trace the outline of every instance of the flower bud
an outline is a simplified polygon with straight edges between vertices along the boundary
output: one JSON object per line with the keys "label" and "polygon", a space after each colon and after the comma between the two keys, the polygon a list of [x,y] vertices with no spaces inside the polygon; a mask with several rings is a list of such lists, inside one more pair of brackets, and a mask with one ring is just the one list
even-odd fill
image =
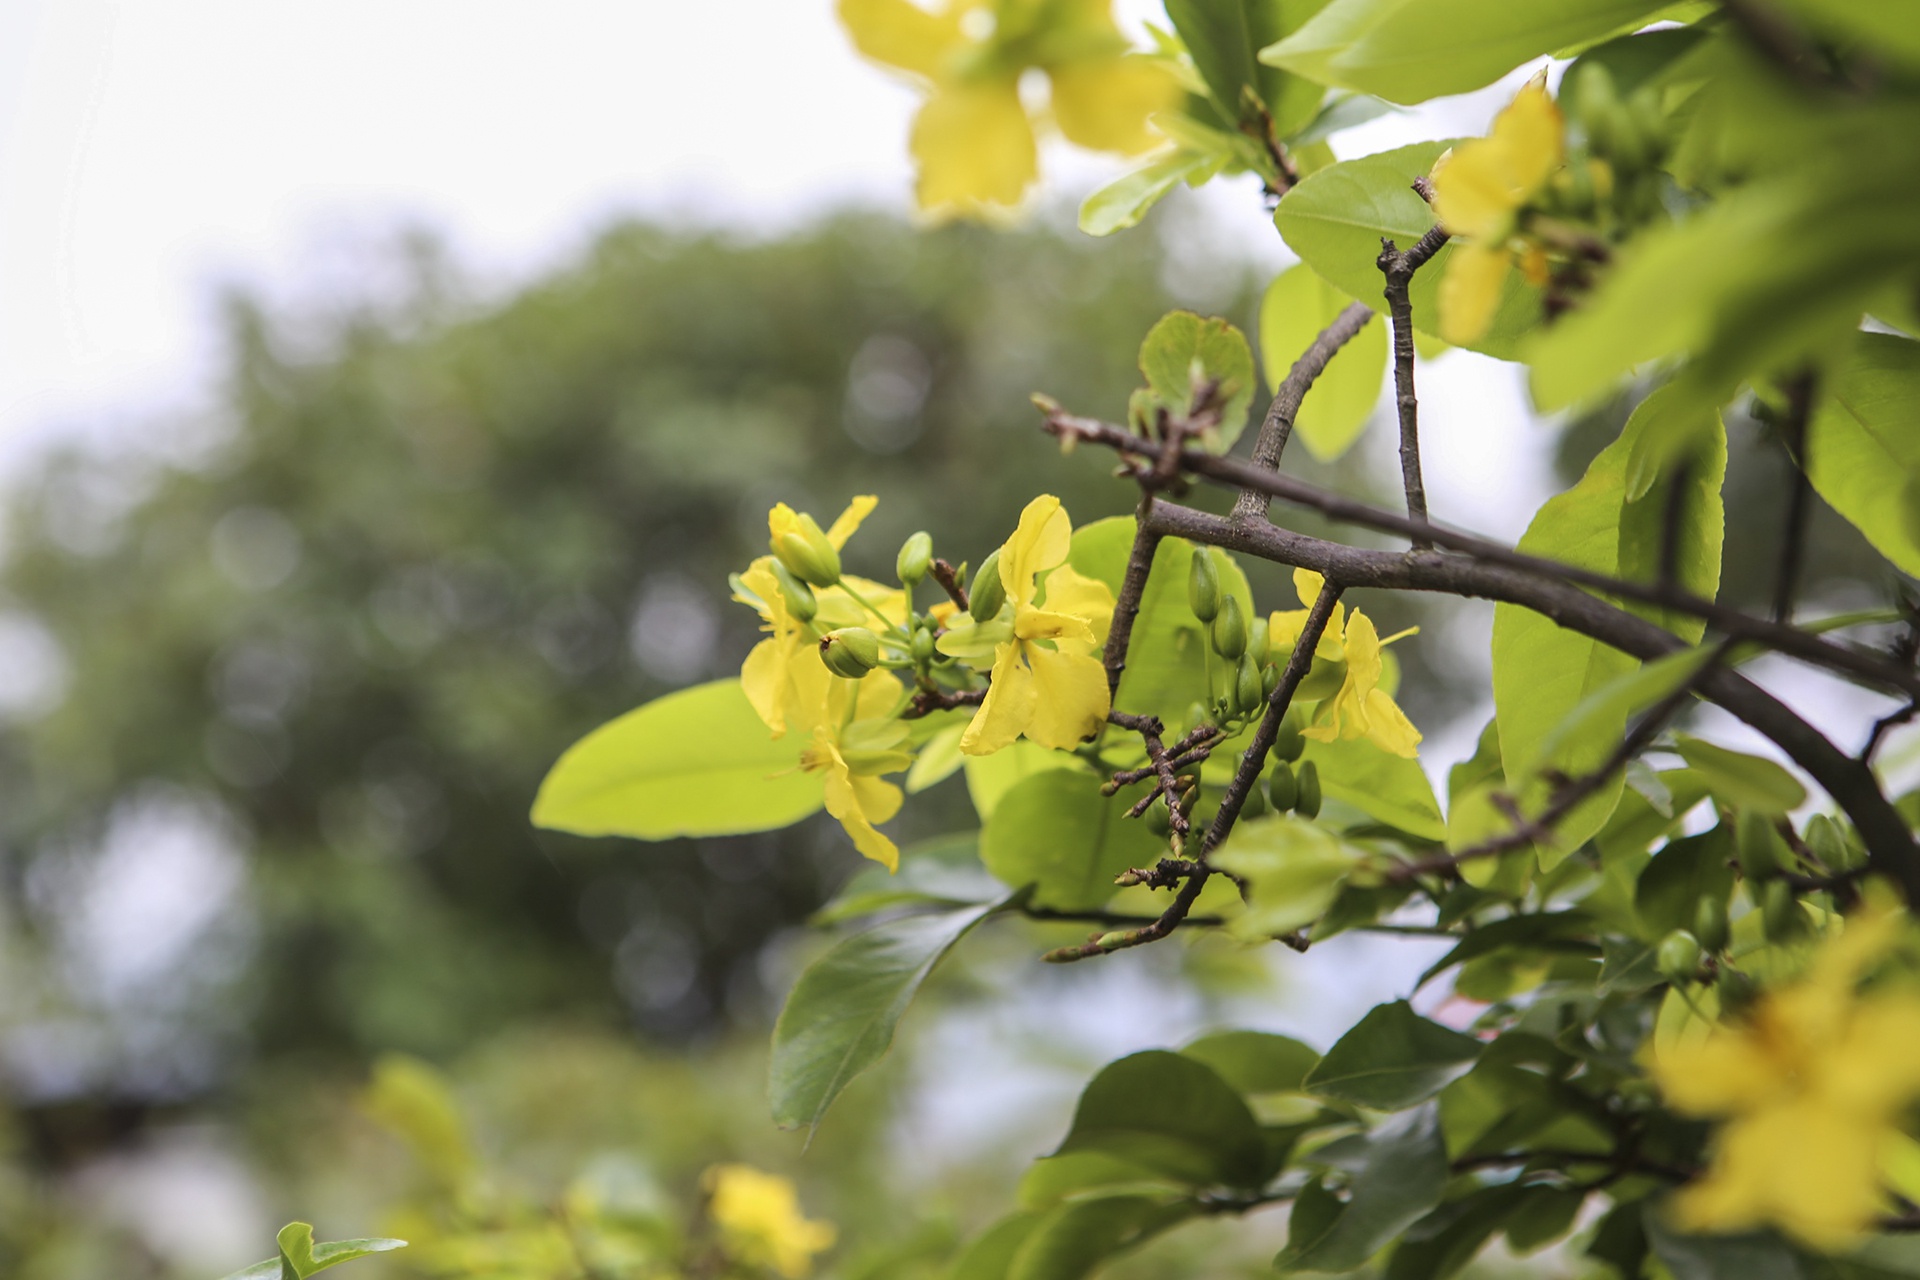
{"label": "flower bud", "polygon": [[1256,664],[1265,664],[1269,656],[1269,619],[1256,614],[1247,624],[1247,653]]}
{"label": "flower bud", "polygon": [[1311,819],[1317,817],[1320,811],[1322,800],[1321,786],[1316,764],[1309,761],[1300,766],[1296,776],[1297,796],[1293,810],[1303,817]]}
{"label": "flower bud", "polygon": [[1190,609],[1201,623],[1213,623],[1221,607],[1221,592],[1217,570],[1210,552],[1205,548],[1197,548],[1192,556],[1188,588]]}
{"label": "flower bud", "polygon": [[929,533],[922,531],[912,534],[901,547],[896,560],[896,574],[903,586],[912,587],[926,577],[932,558],[932,541]]}
{"label": "flower bud", "polygon": [[810,586],[790,572],[780,561],[774,560],[772,570],[780,589],[784,604],[789,614],[800,622],[810,622],[817,613],[817,600]]}
{"label": "flower bud", "polygon": [[1702,948],[1709,953],[1721,953],[1728,945],[1730,934],[1725,900],[1717,895],[1709,893],[1701,898],[1695,909],[1693,932]]}
{"label": "flower bud", "polygon": [[1246,652],[1248,639],[1245,618],[1238,599],[1230,594],[1221,601],[1219,612],[1212,622],[1211,631],[1212,643],[1216,652],[1230,660],[1239,658]]}
{"label": "flower bud", "polygon": [[1742,810],[1738,816],[1735,828],[1735,848],[1737,861],[1744,875],[1752,881],[1762,881],[1778,875],[1791,861],[1791,855],[1772,821],[1764,814],[1751,810]]}
{"label": "flower bud", "polygon": [[811,516],[803,513],[795,517],[795,528],[781,534],[770,541],[771,550],[780,563],[799,579],[816,587],[832,586],[840,580],[841,572],[839,554]]}
{"label": "flower bud", "polygon": [[1803,837],[1809,849],[1825,868],[1834,873],[1844,873],[1855,869],[1864,859],[1848,839],[1838,823],[1825,814],[1816,814],[1808,820]]}
{"label": "flower bud", "polygon": [[1790,942],[1800,934],[1806,923],[1805,915],[1791,886],[1784,879],[1775,879],[1765,885],[1761,893],[1761,909],[1763,929],[1768,940],[1776,944]]}
{"label": "flower bud", "polygon": [[1277,686],[1281,673],[1279,668],[1271,663],[1261,667],[1261,679],[1263,696],[1270,696]]}
{"label": "flower bud", "polygon": [[1185,732],[1189,733],[1198,728],[1203,724],[1210,725],[1216,723],[1205,704],[1196,701],[1190,704],[1183,722]]}
{"label": "flower bud", "polygon": [[1164,837],[1171,834],[1171,813],[1164,799],[1156,799],[1145,811],[1143,819],[1148,828],[1157,835]]}
{"label": "flower bud", "polygon": [[1253,785],[1249,789],[1243,801],[1239,817],[1244,818],[1253,818],[1261,816],[1266,813],[1268,806],[1268,798],[1260,779],[1256,778]]}
{"label": "flower bud", "polygon": [[934,638],[932,632],[924,627],[914,630],[910,644],[910,655],[915,662],[923,664],[930,660],[934,652]]}
{"label": "flower bud", "polygon": [[1275,764],[1268,777],[1268,792],[1275,811],[1285,812],[1294,809],[1298,798],[1298,786],[1292,767],[1284,759]]}
{"label": "flower bud", "polygon": [[1252,714],[1263,704],[1264,699],[1259,668],[1250,655],[1244,653],[1240,656],[1235,679],[1235,694],[1237,709],[1244,714]]}
{"label": "flower bud", "polygon": [[969,612],[976,621],[984,622],[992,620],[999,614],[1006,601],[1006,592],[998,570],[999,553],[996,549],[981,565],[974,578],[969,601]]}
{"label": "flower bud", "polygon": [[820,642],[819,646],[823,662],[832,673],[850,679],[860,679],[880,665],[881,658],[880,643],[877,635],[865,627],[846,627],[829,632]]}
{"label": "flower bud", "polygon": [[1305,726],[1305,718],[1298,708],[1290,707],[1279,728],[1272,752],[1279,760],[1287,762],[1297,761],[1304,752],[1306,744],[1302,731]]}
{"label": "flower bud", "polygon": [[1659,971],[1670,983],[1679,984],[1693,981],[1698,976],[1701,956],[1701,944],[1692,934],[1684,930],[1674,930],[1666,935],[1659,945],[1656,955],[1656,963]]}

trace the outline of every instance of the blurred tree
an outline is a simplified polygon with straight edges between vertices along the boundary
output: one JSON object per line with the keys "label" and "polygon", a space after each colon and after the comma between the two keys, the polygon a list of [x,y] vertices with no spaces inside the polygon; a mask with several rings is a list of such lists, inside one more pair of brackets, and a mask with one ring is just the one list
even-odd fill
{"label": "blurred tree", "polygon": [[[441,1057],[531,1013],[631,1019],[652,1036],[686,1037],[763,1003],[756,961],[767,938],[805,915],[857,859],[837,828],[643,848],[533,833],[525,817],[537,781],[560,750],[597,722],[673,687],[730,672],[750,645],[753,618],[714,589],[764,545],[766,508],[777,498],[829,512],[857,491],[887,494],[863,546],[888,548],[919,525],[966,534],[940,552],[979,560],[1045,473],[1079,519],[1108,514],[1125,495],[1091,469],[1054,467],[1025,397],[1035,388],[1120,411],[1140,336],[1168,305],[1168,265],[1152,238],[916,231],[872,217],[844,217],[789,239],[763,242],[635,224],[608,232],[579,263],[494,304],[463,301],[432,253],[416,253],[402,305],[283,317],[242,296],[227,309],[231,361],[214,422],[54,458],[18,487],[0,593],[10,634],[64,672],[64,698],[0,735],[0,840],[19,937],[44,960],[7,993],[7,1059],[23,1096],[148,1100],[197,1094],[249,1055],[339,1062],[394,1048]],[[1244,321],[1258,282],[1234,269],[1219,308]]]}

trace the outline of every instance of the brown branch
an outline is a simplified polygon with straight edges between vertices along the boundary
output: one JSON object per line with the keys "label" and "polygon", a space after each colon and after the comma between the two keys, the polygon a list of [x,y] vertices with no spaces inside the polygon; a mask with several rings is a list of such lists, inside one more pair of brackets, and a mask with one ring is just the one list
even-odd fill
{"label": "brown branch", "polygon": [[1786,386],[1788,408],[1780,430],[1790,469],[1790,489],[1777,567],[1771,616],[1774,622],[1784,624],[1791,622],[1794,599],[1804,554],[1811,503],[1808,424],[1814,392],[1812,373],[1803,373],[1791,379]]}
{"label": "brown branch", "polygon": [[984,689],[953,691],[925,688],[921,688],[915,692],[906,710],[900,714],[900,719],[907,720],[922,718],[937,711],[947,710],[967,706],[977,706],[983,702],[988,691]]}
{"label": "brown branch", "polygon": [[[1343,309],[1298,358],[1278,386],[1266,412],[1251,453],[1251,464],[1270,470],[1277,469],[1305,396],[1333,358],[1374,317],[1374,311],[1364,303],[1353,302]],[[1232,515],[1236,520],[1266,518],[1270,499],[1258,491],[1244,488],[1236,500]]]}
{"label": "brown branch", "polygon": [[1168,935],[1186,919],[1208,878],[1204,873],[1188,877],[1178,892],[1174,901],[1159,918],[1144,926],[1119,933],[1117,937],[1110,934],[1096,935],[1083,944],[1058,948],[1044,954],[1041,959],[1054,963],[1066,963],[1156,941]]}
{"label": "brown branch", "polygon": [[969,598],[966,589],[960,584],[954,567],[944,559],[935,558],[929,566],[929,574],[943,590],[957,607],[963,611],[969,609]]}
{"label": "brown branch", "polygon": [[[1687,647],[1672,633],[1565,582],[1477,558],[1368,551],[1308,537],[1269,525],[1245,525],[1179,505],[1159,503],[1152,518],[1157,530],[1291,566],[1307,568],[1352,587],[1427,591],[1517,604],[1634,657],[1650,660]],[[1866,843],[1873,868],[1898,882],[1909,903],[1920,904],[1920,848],[1866,766],[1846,754],[1767,691],[1724,666],[1710,672],[1700,685],[1701,693],[1774,742],[1845,810]]]}
{"label": "brown branch", "polygon": [[1161,537],[1149,530],[1147,522],[1154,500],[1152,494],[1144,494],[1136,512],[1136,533],[1112,616],[1103,657],[1109,688],[1109,699],[1117,694],[1125,669],[1132,629],[1138,616],[1142,598]]}
{"label": "brown branch", "polygon": [[[1192,767],[1206,760],[1219,739],[1225,736],[1222,730],[1210,724],[1203,723],[1166,749],[1174,769],[1178,770]],[[1154,776],[1159,770],[1150,762],[1144,767],[1114,772],[1109,781],[1102,786],[1103,794],[1111,796],[1121,789]]]}
{"label": "brown branch", "polygon": [[[1231,488],[1252,488],[1292,504],[1321,512],[1334,520],[1408,537],[1422,536],[1438,546],[1462,552],[1479,561],[1543,578],[1550,582],[1593,588],[1619,598],[1700,617],[1724,634],[1758,643],[1775,651],[1860,680],[1920,697],[1920,672],[1874,654],[1830,643],[1806,632],[1757,618],[1669,585],[1636,583],[1521,552],[1486,538],[1427,521],[1418,521],[1280,474],[1257,469],[1244,460],[1189,450],[1181,458],[1184,469]],[[1054,411],[1046,419],[1046,428],[1055,434],[1111,447],[1124,455],[1157,456],[1159,447],[1111,424]],[[1392,553],[1379,553],[1398,564],[1407,557]]]}
{"label": "brown branch", "polygon": [[1158,717],[1135,715],[1110,709],[1108,722],[1140,734],[1157,780],[1156,790],[1130,811],[1128,817],[1143,816],[1155,796],[1164,797],[1172,830],[1183,839],[1191,831],[1187,815],[1181,811],[1178,794],[1178,781],[1162,739],[1164,727]]}
{"label": "brown branch", "polygon": [[[1391,319],[1396,401],[1400,433],[1399,448],[1403,485],[1409,518],[1424,524],[1427,520],[1427,504],[1421,467],[1418,431],[1418,403],[1414,379],[1415,356],[1410,299],[1410,283],[1416,271],[1446,243],[1449,234],[1437,224],[1405,252],[1400,251],[1392,239],[1383,239],[1377,265],[1385,277],[1385,295]],[[1424,548],[1432,544],[1418,534],[1413,539],[1415,548]]]}

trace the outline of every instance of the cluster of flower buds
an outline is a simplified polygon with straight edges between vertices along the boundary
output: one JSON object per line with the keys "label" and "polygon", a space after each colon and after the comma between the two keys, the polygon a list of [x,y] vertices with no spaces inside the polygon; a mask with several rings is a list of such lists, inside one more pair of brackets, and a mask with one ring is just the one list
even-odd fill
{"label": "cluster of flower buds", "polygon": [[1205,631],[1211,651],[1225,662],[1225,673],[1212,684],[1210,704],[1196,703],[1188,714],[1191,724],[1210,723],[1223,727],[1260,716],[1280,674],[1271,660],[1267,619],[1256,617],[1249,619],[1238,597],[1223,590],[1212,554],[1203,550],[1192,555],[1188,586],[1189,607]]}

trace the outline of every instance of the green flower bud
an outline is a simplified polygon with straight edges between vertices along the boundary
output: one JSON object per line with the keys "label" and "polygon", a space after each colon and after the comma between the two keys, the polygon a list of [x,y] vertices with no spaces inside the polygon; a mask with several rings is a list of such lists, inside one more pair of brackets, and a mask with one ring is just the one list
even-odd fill
{"label": "green flower bud", "polygon": [[873,631],[863,627],[846,627],[829,632],[820,642],[819,646],[823,662],[832,673],[850,679],[860,679],[880,665],[881,655],[879,638]]}
{"label": "green flower bud", "polygon": [[1841,826],[1826,815],[1817,814],[1808,820],[1803,837],[1808,847],[1824,866],[1834,873],[1843,873],[1856,869],[1864,860],[1859,850],[1850,842]]}
{"label": "green flower bud", "polygon": [[1190,732],[1204,724],[1211,724],[1216,723],[1204,703],[1196,701],[1189,705],[1184,721],[1184,732]]}
{"label": "green flower bud", "polygon": [[1242,609],[1236,597],[1228,595],[1221,602],[1220,609],[1211,626],[1212,643],[1216,652],[1230,660],[1239,658],[1246,652],[1248,639],[1246,623]]}
{"label": "green flower bud", "polygon": [[841,566],[838,552],[810,515],[802,513],[796,517],[797,528],[784,533],[771,540],[771,549],[778,561],[796,577],[815,587],[833,586],[841,579]]}
{"label": "green flower bud", "polygon": [[1772,821],[1767,815],[1750,810],[1742,810],[1738,816],[1735,829],[1735,852],[1740,868],[1748,879],[1758,882],[1774,877],[1791,864],[1792,856]]}
{"label": "green flower bud", "polygon": [[1768,940],[1777,944],[1791,941],[1801,933],[1807,922],[1793,889],[1785,880],[1775,879],[1765,885],[1761,893],[1761,908],[1764,933]]}
{"label": "green flower bud", "polygon": [[901,547],[896,560],[896,571],[898,579],[904,586],[911,587],[923,580],[927,573],[932,559],[932,541],[929,533],[923,531],[912,534]]}
{"label": "green flower bud", "polygon": [[989,621],[998,615],[1006,601],[1006,592],[998,570],[999,553],[996,549],[981,565],[975,576],[969,600],[969,612],[974,619],[981,622]]}
{"label": "green flower bud", "polygon": [[1322,800],[1321,786],[1316,765],[1310,761],[1301,765],[1296,775],[1297,795],[1293,810],[1303,817],[1311,819],[1317,817],[1320,811]]}
{"label": "green flower bud", "polygon": [[1268,806],[1268,797],[1260,779],[1256,778],[1243,801],[1240,818],[1253,818],[1261,816],[1266,813]]}
{"label": "green flower bud", "polygon": [[1261,667],[1261,678],[1263,697],[1267,697],[1271,695],[1278,684],[1281,672],[1277,666],[1270,664]]}
{"label": "green flower bud", "polygon": [[1221,592],[1217,569],[1207,548],[1197,548],[1192,556],[1188,588],[1190,609],[1201,623],[1212,623],[1221,608]]}
{"label": "green flower bud", "polygon": [[1656,955],[1656,963],[1661,974],[1671,983],[1679,984],[1693,981],[1698,976],[1701,957],[1701,944],[1692,934],[1684,930],[1674,930],[1666,935],[1659,945]]}
{"label": "green flower bud", "polygon": [[1171,834],[1170,811],[1163,799],[1157,799],[1145,811],[1143,819],[1149,829],[1157,835],[1164,837]]}
{"label": "green flower bud", "polygon": [[1237,707],[1242,713],[1251,714],[1263,705],[1264,699],[1259,668],[1250,655],[1243,653],[1240,657],[1236,673],[1235,692]]}
{"label": "green flower bud", "polygon": [[810,622],[817,613],[817,600],[810,586],[792,573],[779,561],[775,560],[771,567],[780,588],[784,603],[789,613],[800,622]]}
{"label": "green flower bud", "polygon": [[1305,715],[1296,707],[1290,707],[1279,728],[1272,753],[1283,762],[1297,761],[1304,752],[1306,744],[1302,731],[1306,724]]}
{"label": "green flower bud", "polygon": [[1246,651],[1256,664],[1265,664],[1269,656],[1269,622],[1267,618],[1257,615],[1249,621],[1247,628],[1248,638]]}
{"label": "green flower bud", "polygon": [[1575,96],[1578,118],[1586,134],[1590,148],[1597,154],[1610,156],[1615,153],[1617,133],[1626,120],[1621,111],[1618,95],[1611,74],[1605,66],[1596,62],[1588,62],[1581,68]]}
{"label": "green flower bud", "polygon": [[1294,809],[1298,798],[1298,787],[1292,766],[1282,759],[1275,764],[1268,777],[1268,792],[1275,811],[1285,812]]}
{"label": "green flower bud", "polygon": [[1725,901],[1717,895],[1709,894],[1700,899],[1695,909],[1693,933],[1704,951],[1717,954],[1725,950],[1730,938],[1729,925]]}
{"label": "green flower bud", "polygon": [[910,653],[914,662],[923,664],[930,660],[934,652],[934,638],[931,631],[923,627],[914,631],[910,644]]}

